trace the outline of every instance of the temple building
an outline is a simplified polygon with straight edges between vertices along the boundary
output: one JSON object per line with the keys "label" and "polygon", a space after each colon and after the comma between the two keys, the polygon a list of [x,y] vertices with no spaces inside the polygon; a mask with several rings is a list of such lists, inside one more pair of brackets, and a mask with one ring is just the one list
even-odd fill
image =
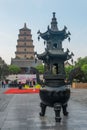
{"label": "temple building", "polygon": [[26,23],[25,23],[23,28],[19,30],[18,38],[16,47],[15,58],[13,58],[11,59],[11,63],[12,65],[16,65],[20,67],[22,71],[22,73],[27,73],[29,72],[29,68],[32,67],[34,67],[42,63],[41,62],[39,59],[36,63],[35,61],[35,57],[34,53],[35,55],[33,42],[32,38],[31,29],[27,28]]}

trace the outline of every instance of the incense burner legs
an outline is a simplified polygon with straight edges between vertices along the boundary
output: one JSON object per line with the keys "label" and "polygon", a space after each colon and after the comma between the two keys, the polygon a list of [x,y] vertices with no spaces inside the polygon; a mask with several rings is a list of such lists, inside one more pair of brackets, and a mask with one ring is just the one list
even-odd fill
{"label": "incense burner legs", "polygon": [[[56,122],[60,122],[61,120],[60,114],[61,110],[62,109],[64,116],[68,116],[67,105],[67,104],[62,105],[57,103],[55,103],[54,106],[55,116],[55,120]],[[40,103],[41,111],[39,114],[41,115],[39,116],[43,116],[41,117],[45,116],[46,108],[48,106],[42,103]]]}
{"label": "incense burner legs", "polygon": [[57,103],[55,103],[54,106],[55,116],[55,120],[56,122],[60,122],[61,120],[60,114],[61,110],[61,105]]}
{"label": "incense burner legs", "polygon": [[67,106],[69,105],[66,104],[62,105],[62,107],[64,116],[68,116]]}
{"label": "incense burner legs", "polygon": [[40,104],[41,110],[40,114],[39,112],[40,116],[44,116],[46,111],[46,108],[47,106],[41,102]]}

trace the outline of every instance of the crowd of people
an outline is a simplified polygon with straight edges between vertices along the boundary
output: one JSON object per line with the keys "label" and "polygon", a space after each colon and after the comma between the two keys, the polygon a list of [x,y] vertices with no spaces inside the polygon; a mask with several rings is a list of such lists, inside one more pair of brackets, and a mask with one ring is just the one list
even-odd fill
{"label": "crowd of people", "polygon": [[8,87],[8,81],[4,80],[2,80],[1,83],[2,88]]}
{"label": "crowd of people", "polygon": [[30,80],[26,80],[26,82],[24,83],[20,81],[19,82],[16,80],[12,81],[8,80],[4,80],[0,81],[0,83],[2,88],[11,87],[17,87],[21,88],[25,86],[26,85],[30,87],[33,87],[36,83],[36,81],[34,80],[28,81]]}

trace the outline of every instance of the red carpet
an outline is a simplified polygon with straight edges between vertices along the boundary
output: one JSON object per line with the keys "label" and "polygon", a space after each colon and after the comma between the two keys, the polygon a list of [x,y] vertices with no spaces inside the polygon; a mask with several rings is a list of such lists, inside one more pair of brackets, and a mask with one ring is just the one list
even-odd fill
{"label": "red carpet", "polygon": [[3,93],[5,94],[21,94],[34,93],[39,93],[39,89],[32,89],[34,88],[24,89],[14,88],[10,88]]}

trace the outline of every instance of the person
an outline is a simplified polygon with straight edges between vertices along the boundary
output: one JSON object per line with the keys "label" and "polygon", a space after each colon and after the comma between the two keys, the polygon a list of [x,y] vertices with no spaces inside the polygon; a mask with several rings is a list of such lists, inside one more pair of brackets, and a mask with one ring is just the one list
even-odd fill
{"label": "person", "polygon": [[22,85],[20,81],[19,83],[19,87],[18,85],[19,89],[22,89]]}
{"label": "person", "polygon": [[2,88],[5,88],[5,83],[6,85],[5,81],[2,81]]}
{"label": "person", "polygon": [[31,80],[30,83],[30,87],[33,87],[32,82]]}
{"label": "person", "polygon": [[33,86],[35,86],[35,84],[36,84],[34,80],[33,81]]}

